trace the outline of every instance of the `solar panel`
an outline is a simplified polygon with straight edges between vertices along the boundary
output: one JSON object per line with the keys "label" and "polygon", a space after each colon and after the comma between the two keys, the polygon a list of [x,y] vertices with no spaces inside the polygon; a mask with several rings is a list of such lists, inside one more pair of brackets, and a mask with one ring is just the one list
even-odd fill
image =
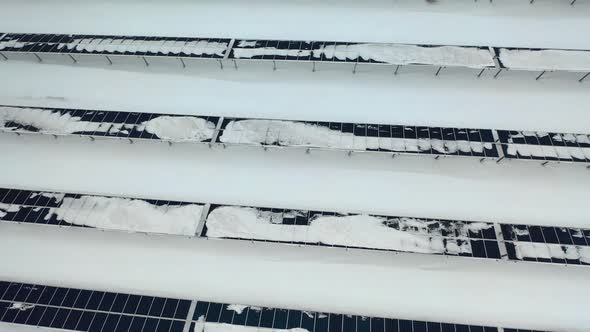
{"label": "solar panel", "polygon": [[503,152],[506,158],[538,160],[545,162],[554,161],[581,162],[586,163],[590,163],[590,135],[586,134],[556,133],[519,131],[497,130]]}
{"label": "solar panel", "polygon": [[117,231],[170,234],[175,235],[280,243],[293,245],[322,246],[443,255],[560,264],[590,265],[590,230],[584,229],[524,225],[498,224],[483,222],[361,214],[339,212],[206,204],[200,203],[67,193],[0,188],[0,222],[28,223],[51,226],[96,228]]}

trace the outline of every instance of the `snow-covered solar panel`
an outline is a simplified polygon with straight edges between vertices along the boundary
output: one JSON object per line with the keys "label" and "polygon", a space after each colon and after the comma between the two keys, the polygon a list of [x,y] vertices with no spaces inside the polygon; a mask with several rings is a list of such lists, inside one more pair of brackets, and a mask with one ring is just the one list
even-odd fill
{"label": "snow-covered solar panel", "polygon": [[501,130],[497,130],[503,152],[506,158],[519,159],[525,159],[547,161],[562,161],[590,163],[590,134],[584,134],[537,132]]}
{"label": "snow-covered solar panel", "polygon": [[222,125],[217,141],[226,144],[247,144],[269,146],[298,146],[320,148],[362,151],[371,151],[469,156],[485,158],[498,158],[498,152],[494,144],[493,133],[488,129],[449,128],[356,123],[298,121],[251,119],[237,119],[225,118]]}
{"label": "snow-covered solar panel", "polygon": [[460,66],[474,68],[491,68],[495,65],[492,54],[488,48],[449,46],[429,46],[398,44],[361,43],[336,42],[332,41],[288,41],[266,40],[236,40],[230,54],[229,59],[289,60],[301,61],[360,63],[389,64],[398,65],[421,64],[439,66]]}
{"label": "snow-covered solar panel", "polygon": [[499,59],[504,67],[513,69],[524,70],[552,71],[559,70],[577,72],[590,72],[590,50],[583,51],[579,50],[539,50],[513,49],[501,48],[499,51]]}
{"label": "snow-covered solar panel", "polygon": [[164,200],[148,200],[103,196],[59,193],[0,188],[0,221],[62,226],[87,227],[122,231],[141,232],[194,236],[197,232],[197,228],[203,208],[203,204],[188,203]]}
{"label": "snow-covered solar panel", "polygon": [[198,58],[210,58],[223,59],[230,43],[231,39],[176,37],[123,36],[75,35],[33,34],[25,34],[7,33],[0,40],[0,51],[17,52],[72,54],[92,54],[115,55],[146,56],[156,57],[161,56],[168,56]]}
{"label": "snow-covered solar panel", "polygon": [[191,301],[187,300],[80,289],[55,287],[39,285],[0,281],[0,322],[78,331],[115,332],[139,331],[168,332],[182,332],[186,323]]}
{"label": "snow-covered solar panel", "polygon": [[187,116],[147,113],[88,110],[80,109],[34,108],[5,106],[0,106],[0,130],[5,132],[49,134],[54,135],[80,135],[94,137],[111,137],[133,139],[152,139],[170,141],[210,142],[220,117],[202,116]]}

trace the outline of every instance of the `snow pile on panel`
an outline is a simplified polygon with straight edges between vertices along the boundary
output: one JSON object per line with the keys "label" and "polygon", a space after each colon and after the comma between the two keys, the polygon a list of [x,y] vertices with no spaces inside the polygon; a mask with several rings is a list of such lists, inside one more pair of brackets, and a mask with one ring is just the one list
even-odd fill
{"label": "snow pile on panel", "polygon": [[173,140],[202,141],[212,138],[215,130],[215,124],[202,118],[192,117],[188,117],[160,116],[144,123],[145,130],[157,136],[162,139]]}
{"label": "snow pile on panel", "polygon": [[13,310],[26,311],[35,307],[36,306],[32,304],[28,304],[20,302],[15,302],[11,303],[10,307],[6,308],[9,310]]}
{"label": "snow pile on panel", "polygon": [[4,203],[0,203],[0,218],[2,218],[8,214],[9,213],[17,212],[19,211],[21,207],[17,205],[8,204]]}
{"label": "snow pile on panel", "polygon": [[169,54],[182,54],[180,53],[195,55],[214,55],[223,56],[229,44],[222,42],[211,42],[206,40],[190,41],[156,40],[126,39],[117,39],[85,38],[83,39],[75,39],[70,43],[60,43],[58,47],[60,49],[65,47],[79,51],[96,52],[129,52],[133,53],[140,52],[145,52]]}
{"label": "snow pile on panel", "polygon": [[501,49],[499,56],[500,60],[504,66],[511,69],[534,70],[554,70],[581,71],[585,72],[590,71],[590,51],[576,51],[554,50],[519,50]]}
{"label": "snow pile on panel", "polygon": [[440,153],[455,153],[459,151],[467,153],[474,152],[480,153],[487,149],[493,149],[493,145],[489,143],[462,141],[446,141],[434,139],[411,139],[380,137],[356,136],[352,133],[345,133],[322,126],[300,122],[271,120],[240,120],[230,122],[223,131],[219,141],[224,143],[245,144],[253,144],[314,147],[359,150],[375,150],[379,149],[404,152],[420,152],[434,150]]}
{"label": "snow pile on panel", "polygon": [[538,258],[549,259],[554,258],[558,259],[579,260],[582,262],[590,264],[590,247],[569,245],[539,243],[523,242],[513,242],[516,253],[516,257],[520,259],[527,258]]}
{"label": "snow pile on panel", "polygon": [[157,206],[142,200],[134,199],[101,197],[93,196],[82,196],[78,198],[65,197],[61,206],[57,208],[51,208],[45,218],[47,221],[52,215],[56,215],[57,219],[68,223],[105,229],[120,230],[136,232],[160,233],[191,236],[195,235],[198,222],[201,216],[202,206],[193,204],[178,206]]}
{"label": "snow pile on panel", "polygon": [[235,325],[223,323],[219,323],[205,322],[204,320],[200,320],[195,323],[195,332],[227,332],[231,331],[240,332],[310,332],[306,329],[301,328],[285,329],[280,329],[266,328],[246,326],[239,325]]}
{"label": "snow pile on panel", "polygon": [[506,153],[511,156],[537,157],[542,158],[546,157],[551,158],[567,159],[590,160],[590,149],[585,148],[562,146],[530,145],[532,144],[508,144]]}
{"label": "snow pile on panel", "polygon": [[395,44],[354,44],[350,45],[325,45],[317,49],[313,50],[313,56],[319,59],[322,55],[328,59],[335,58],[339,60],[355,60],[359,58],[380,62],[399,65],[418,64],[429,64],[439,66],[464,66],[474,68],[494,67],[493,56],[488,50],[470,47],[443,46],[431,47],[426,47],[413,45]]}
{"label": "snow pile on panel", "polygon": [[0,41],[0,50],[2,50],[8,48],[22,48],[25,46],[32,44],[33,43],[20,42],[16,39],[11,39],[13,40],[8,40]]}
{"label": "snow pile on panel", "polygon": [[264,56],[273,55],[278,56],[301,57],[309,57],[311,54],[311,50],[284,49],[280,49],[272,47],[264,47],[260,48],[233,48],[233,54],[235,58],[251,58],[257,56]]}
{"label": "snow pile on panel", "polygon": [[233,238],[312,243],[319,243],[344,246],[394,250],[427,253],[470,253],[471,249],[468,241],[464,241],[459,245],[452,240],[448,240],[446,246],[442,238],[433,237],[426,234],[417,234],[398,230],[387,226],[385,218],[366,215],[322,216],[312,220],[309,226],[280,224],[278,218],[271,213],[247,207],[220,207],[215,209],[209,214],[206,223],[208,237],[219,238]]}

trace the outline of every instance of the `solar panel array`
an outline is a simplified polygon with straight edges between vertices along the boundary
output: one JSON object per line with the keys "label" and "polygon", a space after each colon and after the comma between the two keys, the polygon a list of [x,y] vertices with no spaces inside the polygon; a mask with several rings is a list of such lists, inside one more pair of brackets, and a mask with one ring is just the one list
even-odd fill
{"label": "solar panel array", "polygon": [[115,332],[140,331],[175,332],[182,332],[189,312],[191,301],[178,299],[78,289],[56,287],[0,281],[0,321],[3,322],[78,331]]}
{"label": "solar panel array", "polygon": [[[491,259],[505,259],[559,264],[590,265],[590,230],[584,229],[504,224],[496,225],[492,223],[435,219],[352,214],[324,211],[309,211],[273,208],[247,207],[209,204],[200,217],[204,222],[193,236],[291,244],[423,253]],[[107,218],[105,210],[92,211],[97,207],[86,203],[77,204],[73,201],[94,201],[87,198],[114,198],[118,197],[35,191],[5,188],[0,188],[0,222],[28,223],[54,226],[95,228],[97,225],[86,225],[85,218],[92,214],[94,219],[101,218],[101,213]],[[352,222],[351,226],[361,226],[361,230],[353,228],[345,237],[316,235],[314,226],[317,221],[326,223],[335,222],[341,225]],[[241,227],[224,228],[224,221],[231,220],[233,226],[239,222],[248,222],[253,214],[260,223],[255,232],[240,233]],[[156,207],[166,209],[195,203],[164,200],[134,199]],[[368,235],[372,232],[391,235],[390,240],[374,242]],[[228,219],[223,216],[223,210],[235,213],[240,218]],[[130,228],[126,231],[159,232],[155,230],[139,230]],[[125,230],[121,224],[113,230]],[[502,236],[497,235],[500,227]]]}
{"label": "solar panel array", "polygon": [[544,162],[555,161],[564,161],[590,163],[590,135],[586,134],[558,133],[537,132],[497,130],[503,152],[507,158],[518,159],[540,160]]}

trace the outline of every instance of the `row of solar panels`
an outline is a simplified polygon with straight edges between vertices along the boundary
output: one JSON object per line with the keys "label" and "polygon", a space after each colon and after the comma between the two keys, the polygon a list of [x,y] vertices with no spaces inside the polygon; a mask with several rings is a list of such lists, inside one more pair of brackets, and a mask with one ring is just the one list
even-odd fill
{"label": "row of solar panels", "polygon": [[[334,212],[218,205],[161,200],[148,200],[103,196],[21,190],[4,188],[0,190],[0,220],[6,222],[28,223],[59,226],[87,227],[125,231],[169,234],[282,243],[411,252],[495,259],[506,258],[517,261],[521,260],[562,264],[590,265],[590,229],[567,228],[508,224],[496,225],[486,222],[472,222],[453,220],[349,214]],[[142,216],[150,213],[154,219],[142,224]],[[173,214],[181,208],[183,213]],[[167,213],[175,217],[168,220]],[[125,215],[121,219],[115,213]]]}
{"label": "row of solar panels", "polygon": [[[389,64],[398,65],[423,64],[443,67],[454,66],[484,69],[489,68],[536,70],[545,70],[590,71],[590,52],[580,51],[540,50],[525,50],[498,48],[396,44],[356,43],[329,41],[301,41],[255,40],[219,38],[165,37],[97,35],[32,34],[0,33],[0,52],[12,52],[37,54],[66,54],[71,56],[81,54],[119,55],[153,57],[172,57],[222,59],[252,59],[276,61],[286,61]],[[535,58],[535,62],[529,63],[531,58]]]}
{"label": "row of solar panels", "polygon": [[226,118],[211,116],[177,115],[112,111],[26,107],[0,106],[0,131],[18,133],[35,133],[56,135],[82,135],[94,138],[103,137],[125,138],[131,140],[146,139],[173,142],[190,142],[213,143],[228,145],[254,145],[268,147],[304,147],[318,149],[332,149],[359,152],[366,151],[475,157],[497,159],[501,158],[590,163],[590,134],[537,133],[484,129],[435,127],[335,122],[297,121],[239,118]]}
{"label": "row of solar panels", "polygon": [[[239,305],[169,298],[81,289],[68,288],[0,281],[0,322],[77,331],[100,332],[129,332],[134,331],[157,332],[179,332],[188,330],[198,332],[209,329],[217,331],[225,330],[238,331],[240,327],[284,330],[289,329],[300,329],[311,332],[403,332],[407,331],[424,332],[497,332],[498,328],[479,326],[358,316]],[[510,332],[518,330],[503,329]]]}

